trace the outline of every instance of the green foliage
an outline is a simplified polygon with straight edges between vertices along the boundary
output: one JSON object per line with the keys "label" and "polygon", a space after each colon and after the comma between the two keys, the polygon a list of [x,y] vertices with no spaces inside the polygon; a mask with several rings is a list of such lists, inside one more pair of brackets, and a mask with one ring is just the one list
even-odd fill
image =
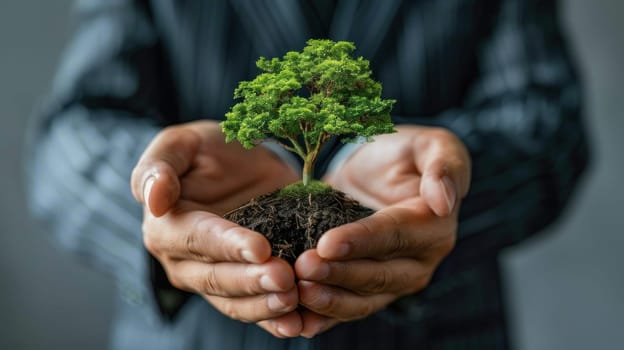
{"label": "green foliage", "polygon": [[340,136],[343,142],[353,141],[360,136],[370,141],[374,135],[395,131],[389,114],[395,101],[381,98],[381,84],[372,79],[368,61],[361,57],[355,58],[350,55],[355,48],[352,42],[324,40],[309,40],[302,52],[288,52],[282,59],[276,58],[268,59],[261,57],[256,64],[262,72],[253,80],[240,82],[233,96],[240,100],[226,115],[226,120],[221,123],[227,142],[238,140],[245,148],[250,148],[271,136],[277,137],[285,148],[298,154],[305,161],[304,174],[309,173],[323,143],[333,136]]}

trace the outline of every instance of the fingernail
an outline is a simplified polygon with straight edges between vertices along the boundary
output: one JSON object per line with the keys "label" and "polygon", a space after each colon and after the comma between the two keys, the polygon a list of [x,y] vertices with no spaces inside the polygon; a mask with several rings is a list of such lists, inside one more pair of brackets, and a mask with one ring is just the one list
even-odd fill
{"label": "fingernail", "polygon": [[453,209],[455,205],[457,194],[454,183],[453,182],[448,176],[444,176],[441,180],[441,183],[444,195],[448,206],[449,212],[450,213]]}
{"label": "fingernail", "polygon": [[279,298],[277,294],[270,294],[267,299],[267,304],[269,309],[275,312],[278,312],[286,310],[287,306],[287,305],[282,302]]}
{"label": "fingernail", "polygon": [[148,205],[149,207],[149,200],[152,188],[154,183],[156,179],[154,176],[150,176],[146,181],[144,187],[144,204]]}
{"label": "fingernail", "polygon": [[241,255],[244,260],[250,263],[257,263],[258,261],[258,260],[255,254],[253,254],[250,250],[246,250],[246,249],[241,251]]}
{"label": "fingernail", "polygon": [[263,275],[260,279],[259,284],[260,282],[261,289],[262,287],[265,291],[272,292],[277,291],[281,291],[281,289],[273,279],[267,275]]}
{"label": "fingernail", "polygon": [[286,331],[282,325],[278,325],[276,328],[277,333],[284,337],[288,337],[289,336]]}
{"label": "fingernail", "polygon": [[300,334],[304,337],[308,339],[311,339],[318,335],[322,330],[325,326],[325,322],[321,322],[312,330],[308,330],[308,332]]}

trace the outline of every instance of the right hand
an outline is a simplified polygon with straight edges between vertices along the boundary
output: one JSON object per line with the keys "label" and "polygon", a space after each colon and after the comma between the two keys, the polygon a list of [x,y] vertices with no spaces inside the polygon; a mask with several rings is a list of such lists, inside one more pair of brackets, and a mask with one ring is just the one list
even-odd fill
{"label": "right hand", "polygon": [[209,121],[200,121],[167,128],[158,134],[144,152],[133,172],[131,182],[133,194],[137,201],[144,205],[143,236],[145,245],[149,252],[159,260],[173,286],[199,294],[226,316],[246,322],[254,322],[277,337],[298,336],[302,329],[301,318],[296,310],[299,300],[292,267],[286,261],[271,256],[271,249],[266,237],[221,218],[224,213],[243,204],[253,197],[269,192],[297,180],[296,173],[269,151],[261,147],[246,150],[236,142],[226,144],[218,123]]}

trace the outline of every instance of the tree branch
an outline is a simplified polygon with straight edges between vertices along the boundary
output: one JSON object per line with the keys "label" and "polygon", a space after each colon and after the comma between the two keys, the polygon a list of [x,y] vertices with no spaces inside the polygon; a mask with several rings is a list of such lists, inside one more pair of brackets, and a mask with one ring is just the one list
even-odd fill
{"label": "tree branch", "polygon": [[312,147],[308,139],[306,133],[310,130],[309,125],[305,120],[304,122],[303,118],[299,120],[299,125],[302,132],[307,153],[309,153],[312,151]]}
{"label": "tree branch", "polygon": [[293,147],[289,146],[286,144],[278,140],[275,140],[275,142],[285,149],[289,151],[294,153],[298,153],[296,149]]}
{"label": "tree branch", "polygon": [[322,145],[328,140],[330,136],[329,134],[325,132],[320,132],[318,137],[317,142],[315,146],[314,153],[317,154],[319,153]]}
{"label": "tree branch", "polygon": [[290,141],[294,148],[294,152],[297,154],[305,161],[307,153],[305,152],[299,144],[296,139],[289,137],[286,138]]}
{"label": "tree branch", "polygon": [[326,87],[325,92],[325,97],[329,97],[331,93],[331,88],[333,87],[334,81],[335,80],[330,80]]}

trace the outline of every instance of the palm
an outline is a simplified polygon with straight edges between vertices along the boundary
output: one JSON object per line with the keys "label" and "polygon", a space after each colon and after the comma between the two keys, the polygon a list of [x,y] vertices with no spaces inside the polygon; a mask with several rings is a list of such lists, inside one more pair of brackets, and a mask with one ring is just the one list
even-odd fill
{"label": "palm", "polygon": [[458,200],[464,197],[468,191],[470,180],[470,157],[463,143],[453,134],[445,129],[425,127],[403,126],[398,128],[397,134],[379,136],[375,142],[363,146],[336,171],[328,176],[326,180],[339,189],[348,193],[365,204],[377,209],[395,205],[402,205],[402,201],[417,197],[423,198],[437,216],[449,216]]}
{"label": "palm", "polygon": [[204,209],[220,215],[241,205],[254,197],[267,193],[297,180],[297,175],[270,152],[262,148],[256,148],[252,150],[245,150],[237,143],[226,144],[223,135],[216,124],[208,123],[198,126],[195,130],[200,134],[199,143],[190,167],[180,178],[181,191],[180,196],[181,201],[200,206]]}
{"label": "palm", "polygon": [[390,135],[384,135],[377,137],[374,143],[363,145],[348,161],[348,167],[344,167],[335,173],[329,175],[325,180],[338,189],[348,193],[362,203],[375,209],[380,209],[420,195],[421,173],[416,165],[413,145],[415,141],[413,136],[399,133]]}

